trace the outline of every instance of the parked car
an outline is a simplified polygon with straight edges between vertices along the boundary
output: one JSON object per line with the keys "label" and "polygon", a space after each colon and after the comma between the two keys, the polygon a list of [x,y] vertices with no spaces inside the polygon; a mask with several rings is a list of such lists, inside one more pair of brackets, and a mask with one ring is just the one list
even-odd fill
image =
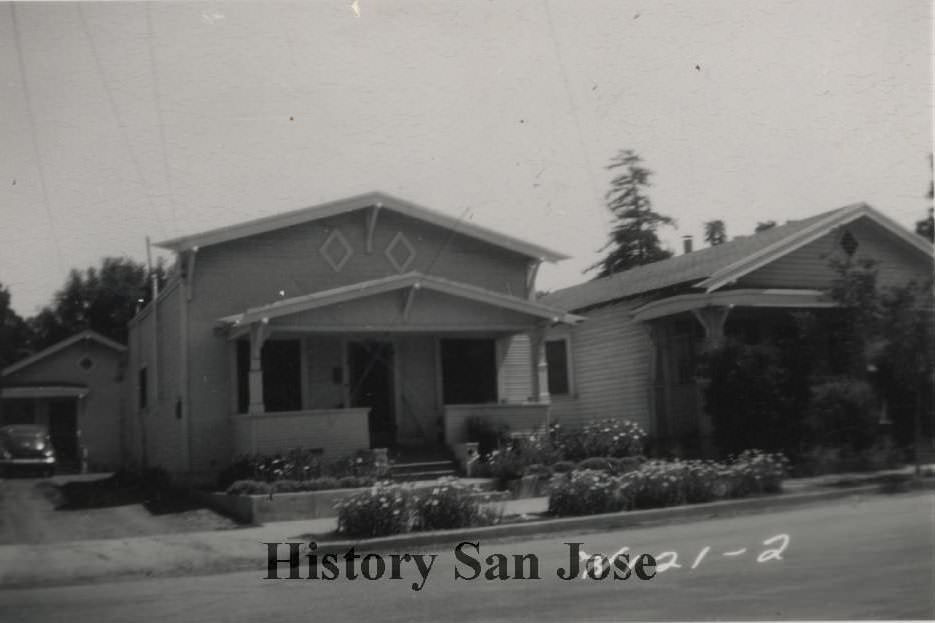
{"label": "parked car", "polygon": [[9,473],[17,468],[38,470],[49,477],[55,473],[56,463],[56,457],[48,431],[44,426],[32,425],[9,425],[0,428],[0,473]]}

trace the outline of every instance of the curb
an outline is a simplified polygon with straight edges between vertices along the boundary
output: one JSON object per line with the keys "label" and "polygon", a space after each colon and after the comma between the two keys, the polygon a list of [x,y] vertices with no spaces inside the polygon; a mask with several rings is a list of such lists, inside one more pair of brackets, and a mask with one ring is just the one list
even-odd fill
{"label": "curb", "polygon": [[526,523],[510,523],[501,525],[406,534],[368,539],[317,541],[320,535],[301,535],[292,540],[317,542],[317,554],[343,553],[352,548],[361,552],[398,551],[405,548],[451,545],[466,540],[500,540],[517,537],[534,537],[566,532],[598,532],[648,524],[657,524],[699,520],[716,517],[785,509],[857,495],[883,493],[881,485],[873,484],[832,490],[801,493],[764,495],[759,497],[662,508],[530,521]]}

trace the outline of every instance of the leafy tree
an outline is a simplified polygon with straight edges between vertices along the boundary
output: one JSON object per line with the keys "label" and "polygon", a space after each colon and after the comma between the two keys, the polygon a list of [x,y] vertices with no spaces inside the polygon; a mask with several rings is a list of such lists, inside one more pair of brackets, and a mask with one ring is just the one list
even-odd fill
{"label": "leafy tree", "polygon": [[926,238],[931,242],[935,242],[935,209],[929,207],[927,218],[917,221],[915,225],[915,232]]}
{"label": "leafy tree", "polygon": [[766,221],[758,222],[755,228],[755,233],[759,233],[765,231],[774,227],[778,224],[773,220],[768,220]]}
{"label": "leafy tree", "polygon": [[675,221],[670,217],[655,212],[647,192],[652,172],[643,166],[641,158],[631,150],[621,150],[606,168],[612,171],[621,170],[611,182],[611,187],[606,196],[607,206],[613,215],[614,221],[608,242],[600,251],[608,251],[606,257],[584,271],[598,270],[597,279],[638,266],[666,259],[672,256],[672,252],[662,248],[657,233],[658,227],[674,225]]}
{"label": "leafy tree", "polygon": [[718,219],[709,221],[704,224],[704,240],[711,246],[717,246],[727,241],[726,227],[723,220]]}
{"label": "leafy tree", "polygon": [[29,328],[25,321],[11,308],[11,295],[8,289],[0,283],[0,370],[29,354],[28,346],[30,339]]}
{"label": "leafy tree", "polygon": [[[91,329],[121,343],[127,343],[127,324],[134,315],[139,305],[148,303],[151,298],[150,274],[145,265],[124,257],[106,257],[99,268],[90,267],[83,271],[72,269],[62,289],[56,293],[52,304],[42,309],[30,322],[35,335],[34,346],[37,350],[46,347],[85,329]],[[163,263],[159,261],[153,271],[161,287],[165,283],[166,273]]]}
{"label": "leafy tree", "polygon": [[[11,296],[9,290],[0,283],[0,371],[13,363],[29,354],[28,348],[29,338],[29,328],[25,321],[11,308]],[[0,401],[0,423],[2,423],[2,401]],[[3,377],[0,375],[0,391],[2,391]]]}

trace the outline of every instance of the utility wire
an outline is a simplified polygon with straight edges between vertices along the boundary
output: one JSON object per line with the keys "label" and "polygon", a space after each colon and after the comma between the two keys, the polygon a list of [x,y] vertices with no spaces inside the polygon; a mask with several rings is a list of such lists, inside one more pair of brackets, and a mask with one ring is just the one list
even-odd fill
{"label": "utility wire", "polygon": [[29,86],[23,53],[21,35],[17,16],[16,3],[10,3],[11,21],[14,34],[14,41],[17,54],[17,64],[23,87],[23,94],[27,109],[27,116],[32,146],[39,178],[42,201],[56,253],[57,267],[60,272],[63,268],[63,263],[58,234],[52,213],[45,172],[40,150],[31,92]]}
{"label": "utility wire", "polygon": [[114,95],[106,79],[98,51],[90,31],[82,3],[75,3],[77,10],[80,25],[87,40],[97,73],[106,96],[110,111],[120,132],[124,145],[139,181],[142,186],[151,210],[155,215],[160,229],[164,237],[168,237],[167,232],[159,211],[153,199],[146,180],[142,172],[142,168],[129,139],[125,123],[118,109]]}

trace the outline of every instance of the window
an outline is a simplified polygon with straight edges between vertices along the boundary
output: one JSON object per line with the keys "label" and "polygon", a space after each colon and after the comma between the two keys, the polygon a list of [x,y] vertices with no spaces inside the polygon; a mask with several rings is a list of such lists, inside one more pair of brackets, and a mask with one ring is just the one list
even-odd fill
{"label": "window", "polygon": [[80,358],[77,364],[83,371],[88,371],[92,369],[94,365],[94,361],[88,356],[84,356]]}
{"label": "window", "polygon": [[139,370],[138,375],[138,405],[140,410],[146,409],[148,404],[148,371],[146,366],[142,366]]}
{"label": "window", "polygon": [[545,346],[546,361],[548,368],[548,383],[549,393],[553,395],[566,395],[570,393],[570,371],[568,363],[568,342],[565,338],[555,340],[547,340]]}
{"label": "window", "polygon": [[497,373],[495,341],[491,339],[442,339],[441,349],[444,404],[481,404],[497,402]]}
{"label": "window", "polygon": [[[263,401],[266,412],[296,411],[302,409],[301,394],[301,340],[278,340],[270,339],[264,343],[261,355],[261,364],[263,372]],[[240,413],[247,413],[249,404],[250,343],[244,339],[237,343],[237,375],[238,409]]]}

